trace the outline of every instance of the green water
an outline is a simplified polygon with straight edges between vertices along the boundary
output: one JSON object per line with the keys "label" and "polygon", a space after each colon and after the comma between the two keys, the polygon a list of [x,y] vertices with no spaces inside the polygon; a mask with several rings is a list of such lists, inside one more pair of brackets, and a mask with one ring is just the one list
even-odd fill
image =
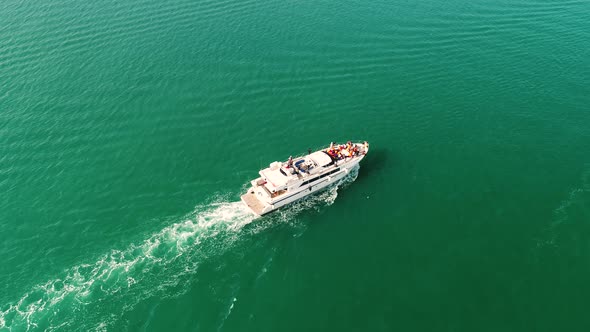
{"label": "green water", "polygon": [[[243,0],[28,1],[4,0],[0,7],[0,330],[15,331],[500,331],[589,331],[590,283],[590,3],[583,1],[476,0],[378,1],[257,1]],[[260,168],[314,148],[349,139],[370,141],[371,151],[357,172],[338,187],[258,220],[246,212],[238,200]]]}

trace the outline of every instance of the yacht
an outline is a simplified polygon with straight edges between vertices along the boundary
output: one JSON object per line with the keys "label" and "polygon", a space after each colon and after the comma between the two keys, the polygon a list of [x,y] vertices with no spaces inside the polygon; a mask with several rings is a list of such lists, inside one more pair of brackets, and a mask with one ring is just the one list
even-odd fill
{"label": "yacht", "polygon": [[259,171],[259,177],[251,181],[251,186],[246,194],[242,195],[241,199],[253,213],[260,216],[269,213],[338,182],[348,174],[365,156],[369,150],[369,145],[366,141],[362,143],[353,143],[349,141],[345,144],[338,144],[332,143],[327,147],[314,152],[309,151],[308,155],[294,158],[290,157],[286,162],[274,161],[266,168]]}

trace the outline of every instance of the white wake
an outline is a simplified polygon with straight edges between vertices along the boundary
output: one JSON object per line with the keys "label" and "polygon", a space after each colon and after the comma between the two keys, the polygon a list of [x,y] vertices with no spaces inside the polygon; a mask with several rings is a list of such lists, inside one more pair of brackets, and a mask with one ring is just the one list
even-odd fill
{"label": "white wake", "polygon": [[[114,249],[98,258],[95,262],[80,264],[66,270],[61,276],[36,286],[16,301],[0,307],[0,329],[17,330],[32,330],[83,329],[103,330],[118,320],[122,314],[131,310],[140,302],[154,295],[164,298],[182,295],[193,280],[199,265],[209,257],[219,255],[228,250],[244,232],[240,232],[244,226],[252,223],[248,234],[257,233],[279,223],[291,223],[302,210],[317,209],[333,203],[337,196],[338,188],[355,180],[358,174],[358,167],[336,185],[319,193],[253,222],[256,218],[242,202],[225,202],[196,207],[192,214],[152,235],[141,243],[130,245],[122,250]],[[112,307],[109,317],[105,317],[104,306]]]}

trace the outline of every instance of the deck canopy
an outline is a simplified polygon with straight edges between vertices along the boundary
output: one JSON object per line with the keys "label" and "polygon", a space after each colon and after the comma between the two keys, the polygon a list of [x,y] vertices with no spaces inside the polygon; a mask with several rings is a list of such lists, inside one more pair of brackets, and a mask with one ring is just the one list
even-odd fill
{"label": "deck canopy", "polygon": [[332,160],[329,155],[325,153],[322,151],[318,151],[313,153],[308,156],[316,165],[322,167],[327,165],[331,163],[333,161]]}
{"label": "deck canopy", "polygon": [[283,187],[287,184],[289,177],[280,172],[280,169],[271,170],[270,167],[266,169],[262,170],[258,173],[267,181],[267,186],[271,191],[274,190],[279,189]]}

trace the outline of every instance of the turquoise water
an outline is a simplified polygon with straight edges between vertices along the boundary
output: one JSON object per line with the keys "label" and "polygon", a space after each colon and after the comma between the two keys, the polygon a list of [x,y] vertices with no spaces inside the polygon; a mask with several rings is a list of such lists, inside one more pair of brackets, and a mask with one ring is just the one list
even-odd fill
{"label": "turquoise water", "polygon": [[[337,1],[72,1],[4,1],[0,5],[0,316],[0,330],[122,331],[589,331],[590,319],[586,312],[590,289],[590,30],[588,1]],[[337,187],[259,220],[252,218],[238,200],[260,168],[314,148],[349,139],[370,141],[372,149],[358,171]]]}

